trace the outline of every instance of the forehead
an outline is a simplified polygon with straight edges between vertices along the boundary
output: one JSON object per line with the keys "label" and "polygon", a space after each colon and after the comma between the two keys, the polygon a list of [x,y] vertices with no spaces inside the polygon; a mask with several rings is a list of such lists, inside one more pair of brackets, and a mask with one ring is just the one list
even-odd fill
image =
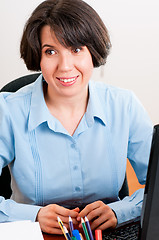
{"label": "forehead", "polygon": [[58,39],[57,39],[55,34],[53,30],[52,30],[50,26],[46,25],[42,27],[40,34],[41,45],[43,46],[45,44],[50,44],[48,43],[53,44],[51,43],[59,44],[59,43]]}
{"label": "forehead", "polygon": [[[53,22],[49,22],[49,23],[43,26],[42,27],[40,31],[40,39],[41,45],[44,41],[48,40],[49,41],[54,41],[55,43],[59,43],[65,47],[72,47],[87,46],[90,41],[90,36],[88,37],[89,34],[83,34],[83,33],[82,29],[80,32],[80,27],[75,27],[73,22],[70,25],[66,24],[65,25]],[[86,31],[85,29],[84,31]]]}

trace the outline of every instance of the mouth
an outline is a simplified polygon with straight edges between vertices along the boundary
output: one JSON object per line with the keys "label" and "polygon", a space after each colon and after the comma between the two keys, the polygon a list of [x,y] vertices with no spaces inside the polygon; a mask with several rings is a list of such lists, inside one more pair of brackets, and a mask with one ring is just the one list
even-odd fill
{"label": "mouth", "polygon": [[57,81],[58,79],[60,81],[62,85],[66,86],[70,86],[70,85],[74,84],[79,76],[75,76],[77,77],[64,78],[66,77],[57,77]]}

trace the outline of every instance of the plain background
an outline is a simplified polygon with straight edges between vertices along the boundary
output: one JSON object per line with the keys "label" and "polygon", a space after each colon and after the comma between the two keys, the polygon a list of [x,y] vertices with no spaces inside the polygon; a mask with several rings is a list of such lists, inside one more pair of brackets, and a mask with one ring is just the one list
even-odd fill
{"label": "plain background", "polygon": [[[114,85],[132,90],[135,93],[142,103],[147,111],[154,125],[155,124],[159,123],[159,12],[159,0],[86,0],[86,2],[93,6],[102,18],[108,29],[110,34],[112,45],[111,53],[108,58],[106,65],[95,70],[92,78],[96,81],[103,81],[108,84]],[[30,73],[26,68],[23,62],[20,58],[19,50],[19,46],[24,24],[36,6],[43,1],[37,0],[29,0],[25,1],[19,0],[5,0],[7,1],[0,0],[0,76],[0,88],[12,80],[26,74]]]}

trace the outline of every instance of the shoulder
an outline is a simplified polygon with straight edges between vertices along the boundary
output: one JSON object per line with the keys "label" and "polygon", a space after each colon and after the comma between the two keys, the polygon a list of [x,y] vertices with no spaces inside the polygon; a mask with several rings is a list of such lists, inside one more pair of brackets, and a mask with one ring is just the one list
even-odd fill
{"label": "shoulder", "polygon": [[33,84],[30,84],[13,93],[9,92],[1,92],[0,95],[0,113],[3,118],[11,118],[12,115],[12,118],[20,118],[20,115],[21,113],[26,114],[28,107],[26,106],[30,106],[31,99],[33,88]]}
{"label": "shoulder", "polygon": [[30,101],[32,96],[33,92],[37,91],[37,89],[39,89],[42,82],[42,75],[38,77],[35,82],[29,84],[22,87],[18,90],[14,92],[1,92],[0,95],[0,99],[1,99],[0,103],[8,105],[9,108],[10,104],[12,106],[14,106],[14,103],[17,107],[18,106],[22,105],[24,101]]}
{"label": "shoulder", "polygon": [[15,92],[1,92],[0,94],[0,98],[3,99],[4,102],[6,102],[6,104],[12,103],[16,101],[20,101],[19,100],[24,98],[28,96],[28,97],[32,94],[33,84],[30,84],[22,88]]}
{"label": "shoulder", "polygon": [[118,87],[106,84],[107,83],[101,82],[95,82],[91,81],[90,84],[91,91],[98,95],[98,97],[102,100],[100,101],[104,101],[110,104],[110,103],[112,104],[116,102],[116,103],[121,104],[122,102],[126,104],[126,102],[130,104],[136,97],[134,93],[131,90],[125,89]]}

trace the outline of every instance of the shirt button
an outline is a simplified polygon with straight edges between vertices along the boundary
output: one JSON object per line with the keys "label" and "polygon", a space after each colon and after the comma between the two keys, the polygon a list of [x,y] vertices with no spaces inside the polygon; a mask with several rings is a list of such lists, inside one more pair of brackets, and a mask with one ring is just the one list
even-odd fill
{"label": "shirt button", "polygon": [[71,148],[75,148],[75,144],[71,144]]}
{"label": "shirt button", "polygon": [[73,170],[77,170],[78,168],[79,167],[75,165],[73,168]]}
{"label": "shirt button", "polygon": [[79,187],[75,187],[75,191],[80,192],[81,190],[81,188]]}

